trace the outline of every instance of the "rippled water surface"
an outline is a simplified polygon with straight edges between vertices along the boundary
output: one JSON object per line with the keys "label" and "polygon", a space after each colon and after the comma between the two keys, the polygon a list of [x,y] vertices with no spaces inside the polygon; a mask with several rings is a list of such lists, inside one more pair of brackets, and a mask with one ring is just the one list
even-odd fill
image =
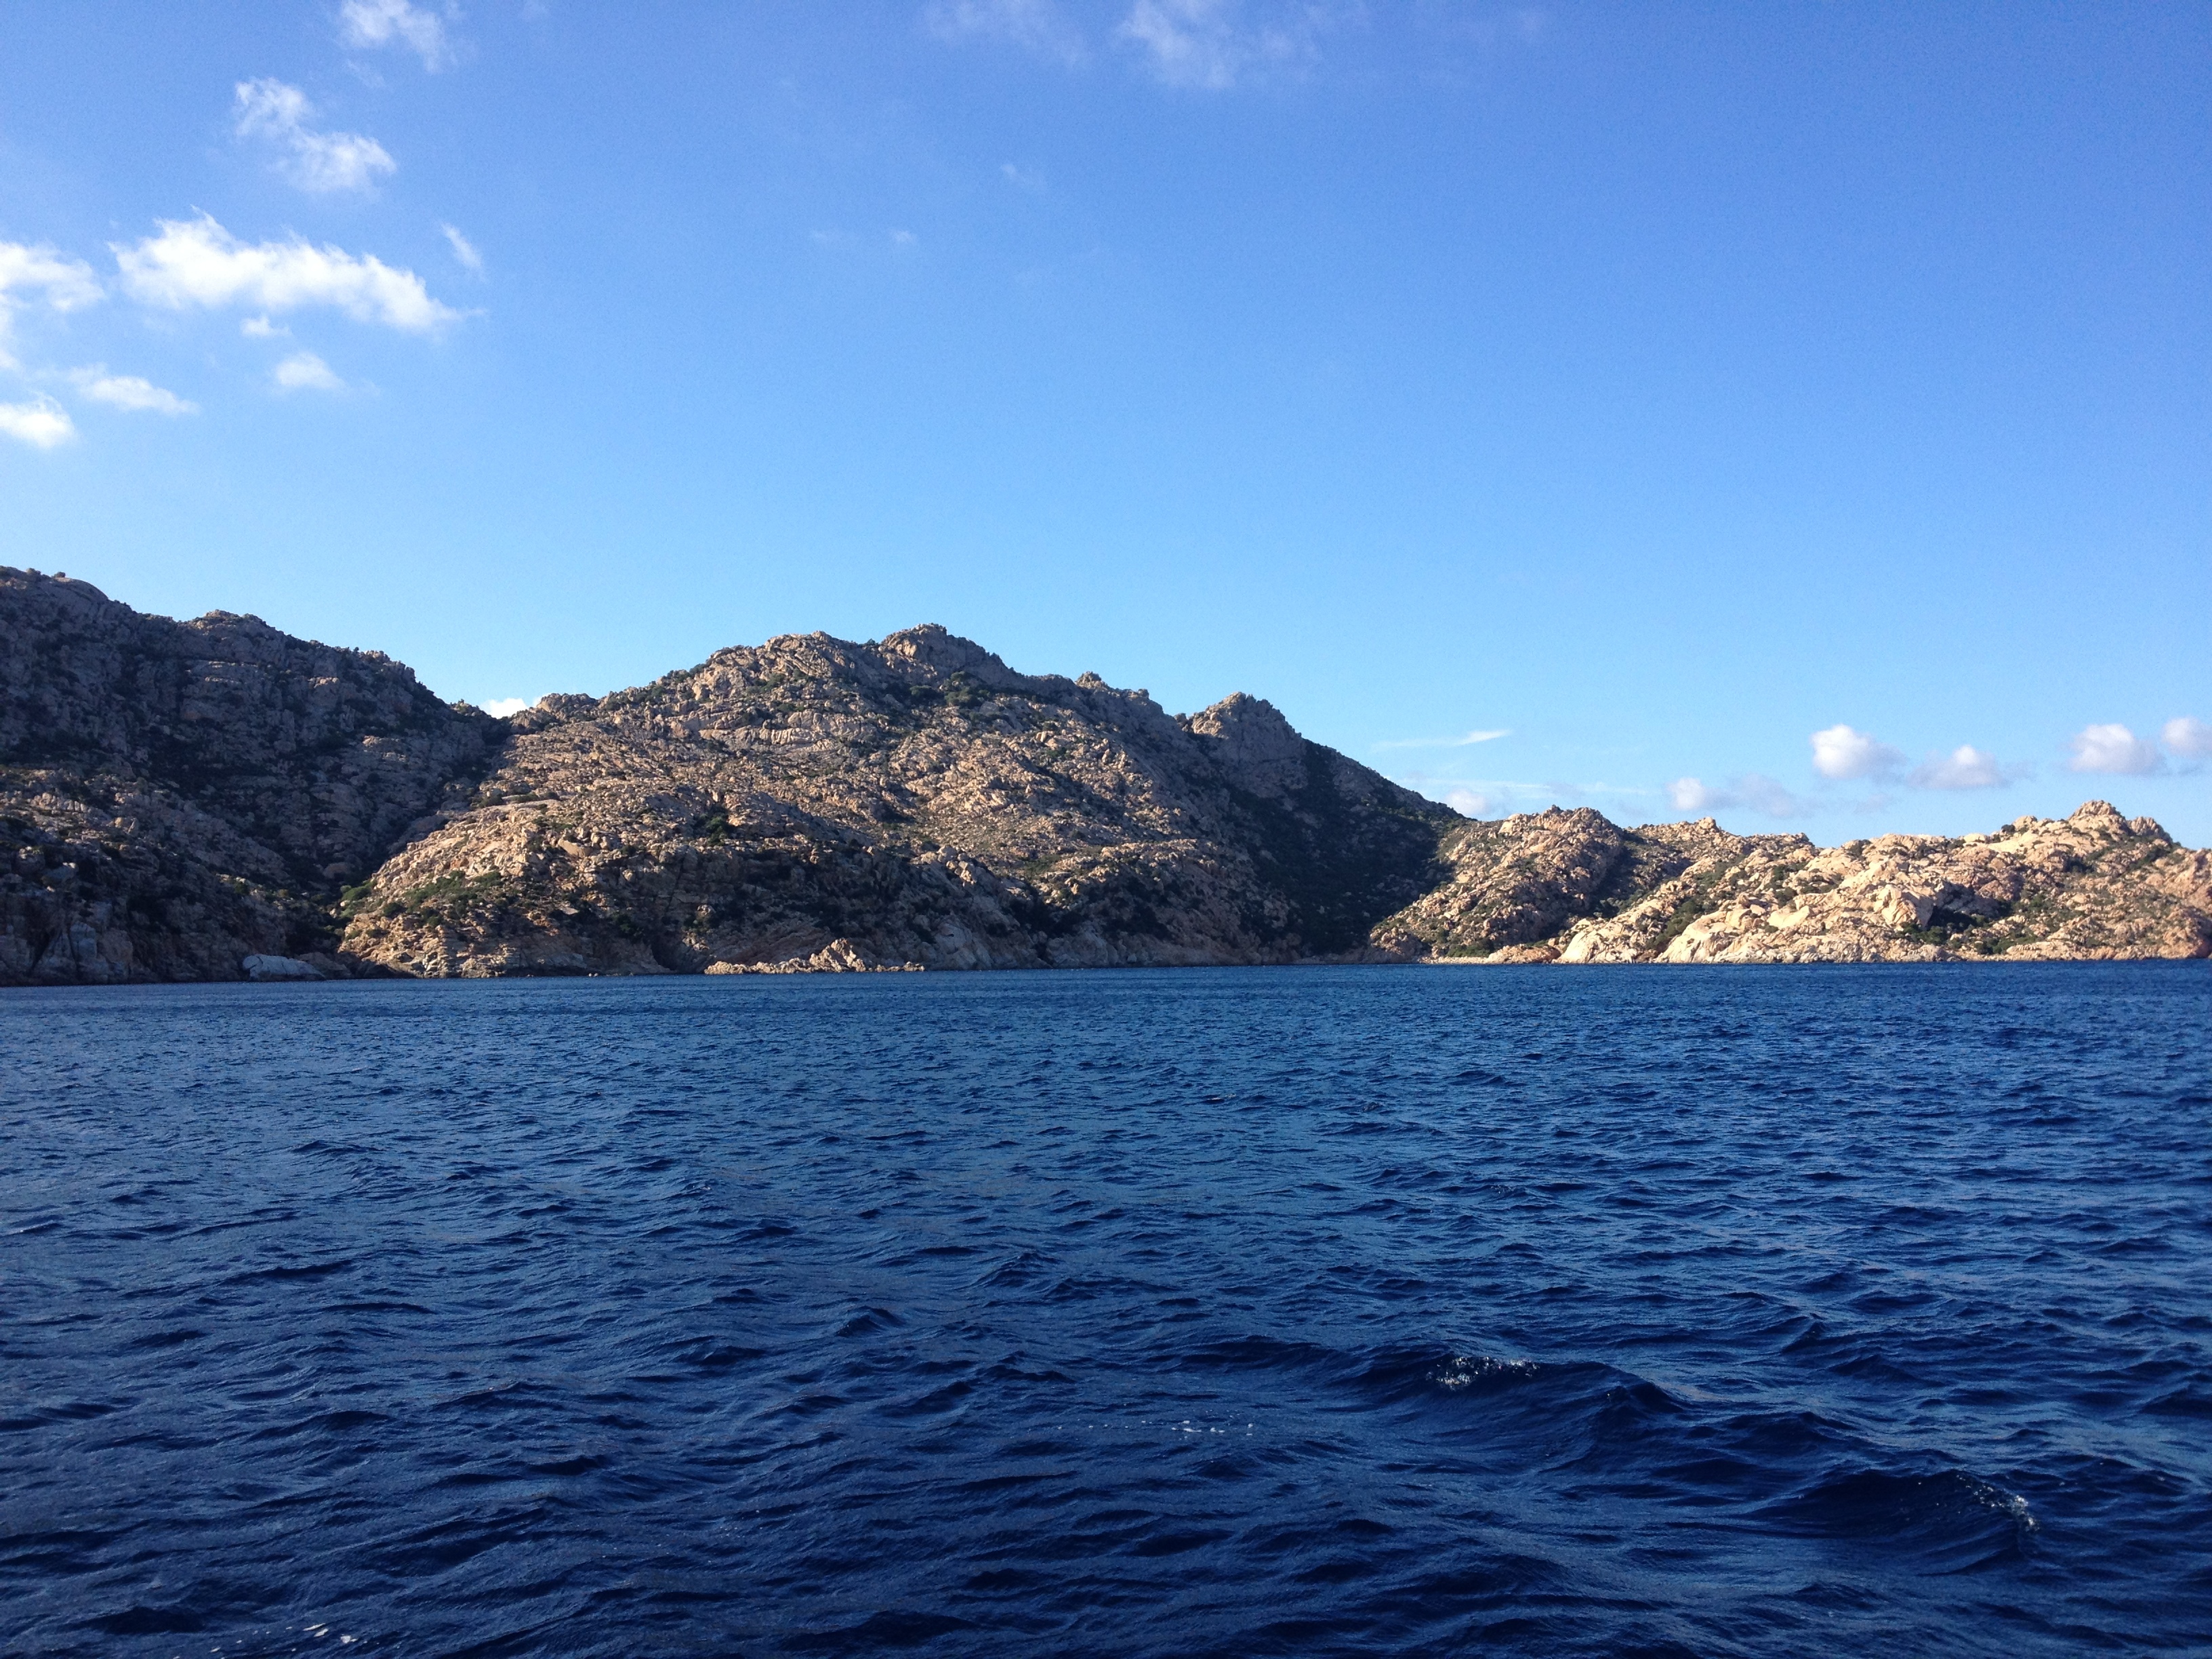
{"label": "rippled water surface", "polygon": [[1909,969],[1281,970],[133,988],[0,996],[0,1650],[21,1655],[558,1654],[2071,1653],[2204,1650],[2212,1626],[2212,972],[2203,964]]}

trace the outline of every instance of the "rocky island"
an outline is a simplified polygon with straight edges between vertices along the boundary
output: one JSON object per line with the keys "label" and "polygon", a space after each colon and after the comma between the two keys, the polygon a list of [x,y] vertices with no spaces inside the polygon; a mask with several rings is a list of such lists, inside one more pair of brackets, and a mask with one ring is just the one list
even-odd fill
{"label": "rocky island", "polygon": [[297,976],[632,974],[1356,962],[1846,962],[2212,956],[2212,858],[2103,803],[1964,838],[1892,836],[1821,849],[1801,836],[1733,836],[1711,821],[1622,828],[1588,808],[1471,821],[1297,733],[1271,704],[1242,694],[1183,716],[1095,677],[1029,676],[934,625],[860,644],[811,634],[721,651],[697,666],[601,699],[556,695],[506,720],[438,698],[382,653],[327,647],[221,611],[186,623],[140,614],[81,581],[0,567],[0,985]]}

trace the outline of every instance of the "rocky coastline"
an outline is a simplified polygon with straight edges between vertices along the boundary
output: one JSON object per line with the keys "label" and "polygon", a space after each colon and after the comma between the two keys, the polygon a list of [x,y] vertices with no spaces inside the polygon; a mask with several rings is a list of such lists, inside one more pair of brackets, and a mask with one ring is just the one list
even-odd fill
{"label": "rocky coastline", "polygon": [[1095,677],[1029,676],[934,625],[860,644],[811,634],[721,651],[697,666],[601,699],[556,695],[506,720],[437,697],[383,653],[325,647],[224,612],[184,623],[137,613],[80,580],[0,567],[0,986],[323,977],[796,972],[1363,962],[1747,963],[2094,959],[2212,957],[2212,854],[2180,848],[2156,823],[2091,801],[2065,819],[2020,818],[1986,836],[1882,837],[1821,849],[1801,836],[1733,836],[1711,821],[1623,828],[1587,807],[1471,821],[1298,734],[1269,703],[1240,694],[1185,716]]}

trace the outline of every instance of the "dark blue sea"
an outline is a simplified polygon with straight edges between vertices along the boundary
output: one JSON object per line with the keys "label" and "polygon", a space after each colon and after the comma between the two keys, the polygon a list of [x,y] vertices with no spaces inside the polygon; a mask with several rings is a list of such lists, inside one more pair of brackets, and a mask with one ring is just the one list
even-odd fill
{"label": "dark blue sea", "polygon": [[2212,1651],[2212,969],[2199,963],[1796,969],[1350,969],[157,988],[0,993],[0,1650],[10,1655],[2043,1655]]}

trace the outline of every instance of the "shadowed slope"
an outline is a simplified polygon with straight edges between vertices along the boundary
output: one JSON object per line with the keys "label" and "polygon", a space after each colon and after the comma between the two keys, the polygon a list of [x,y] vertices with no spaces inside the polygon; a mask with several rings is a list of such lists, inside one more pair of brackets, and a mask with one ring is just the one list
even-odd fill
{"label": "shadowed slope", "polygon": [[335,946],[334,903],[344,882],[363,879],[415,822],[481,768],[503,734],[498,721],[442,702],[381,653],[340,649],[292,638],[253,617],[216,612],[187,623],[138,614],[85,583],[0,566],[0,823],[11,860],[0,872],[0,982],[235,978],[247,953],[325,953]]}

